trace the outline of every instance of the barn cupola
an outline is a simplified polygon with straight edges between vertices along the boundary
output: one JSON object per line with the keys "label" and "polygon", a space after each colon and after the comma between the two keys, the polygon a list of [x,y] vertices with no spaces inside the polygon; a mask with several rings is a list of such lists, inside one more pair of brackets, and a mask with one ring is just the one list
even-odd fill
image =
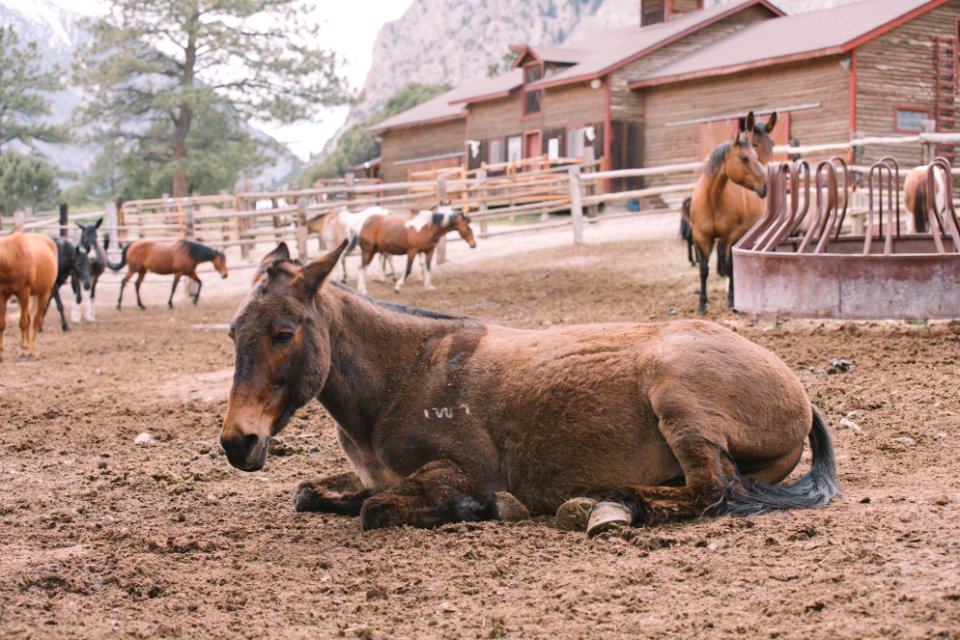
{"label": "barn cupola", "polygon": [[664,22],[703,8],[703,0],[640,0],[640,27]]}

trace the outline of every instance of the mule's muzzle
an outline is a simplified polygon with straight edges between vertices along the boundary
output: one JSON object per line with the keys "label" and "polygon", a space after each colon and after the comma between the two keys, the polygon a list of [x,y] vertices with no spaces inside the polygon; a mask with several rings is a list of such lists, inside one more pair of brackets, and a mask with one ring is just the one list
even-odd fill
{"label": "mule's muzzle", "polygon": [[220,436],[220,442],[230,464],[241,470],[251,472],[260,470],[265,465],[268,449],[267,440],[255,434],[238,434],[230,437]]}

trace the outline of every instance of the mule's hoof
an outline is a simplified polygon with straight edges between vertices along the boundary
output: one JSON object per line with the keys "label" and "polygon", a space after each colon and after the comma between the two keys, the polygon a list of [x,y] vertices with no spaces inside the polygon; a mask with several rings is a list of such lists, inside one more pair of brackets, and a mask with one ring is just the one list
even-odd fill
{"label": "mule's hoof", "polygon": [[633,519],[631,511],[624,505],[616,502],[608,501],[603,501],[594,505],[589,514],[587,529],[587,536],[592,537],[598,534],[612,529],[626,527],[630,525]]}
{"label": "mule's hoof", "polygon": [[530,519],[530,513],[525,505],[509,492],[495,492],[496,512],[496,519],[504,521],[518,521]]}
{"label": "mule's hoof", "polygon": [[570,531],[577,531],[581,532],[586,531],[591,508],[595,505],[597,501],[591,498],[583,497],[577,497],[566,501],[559,507],[556,513],[555,526],[561,530]]}
{"label": "mule's hoof", "polygon": [[305,481],[298,486],[294,496],[294,504],[296,512],[309,512],[316,511],[316,502],[317,492],[315,488],[315,483],[311,481]]}

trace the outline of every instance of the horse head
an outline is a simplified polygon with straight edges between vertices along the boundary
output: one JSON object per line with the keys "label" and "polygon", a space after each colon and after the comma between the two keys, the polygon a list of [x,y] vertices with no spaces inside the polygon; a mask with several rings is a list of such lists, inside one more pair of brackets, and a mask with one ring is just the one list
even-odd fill
{"label": "horse head", "polygon": [[217,272],[221,274],[222,278],[227,278],[228,274],[225,253],[218,250],[214,252],[214,256],[212,259],[212,263]]}
{"label": "horse head", "polygon": [[759,159],[754,140],[756,124],[752,110],[745,120],[741,122],[741,128],[735,132],[724,159],[724,168],[727,178],[739,185],[755,192],[762,198],[766,196],[767,185],[766,178],[766,172]]}
{"label": "horse head", "polygon": [[464,214],[458,214],[453,221],[454,227],[462,238],[466,241],[471,248],[476,248],[477,244],[470,224],[471,221],[469,217]]}
{"label": "horse head", "polygon": [[318,302],[316,295],[348,244],[345,240],[338,248],[304,266],[292,262],[286,244],[282,243],[262,260],[255,276],[253,288],[241,305],[230,324],[229,334],[235,345],[236,358],[234,379],[220,435],[220,441],[231,465],[246,472],[260,470],[266,461],[269,439],[281,431],[295,411],[319,394],[329,374],[331,358],[329,315]]}
{"label": "horse head", "polygon": [[770,134],[776,125],[778,118],[777,112],[773,112],[765,123],[761,123],[754,118],[755,121],[752,129],[747,128],[746,123],[746,118],[740,118],[740,130],[752,133],[751,141],[757,153],[759,159],[762,164],[767,165],[772,159],[773,154],[774,142]]}
{"label": "horse head", "polygon": [[80,246],[84,251],[88,251],[97,244],[96,234],[103,221],[103,218],[99,218],[96,222],[85,225],[78,222],[75,224],[81,229]]}

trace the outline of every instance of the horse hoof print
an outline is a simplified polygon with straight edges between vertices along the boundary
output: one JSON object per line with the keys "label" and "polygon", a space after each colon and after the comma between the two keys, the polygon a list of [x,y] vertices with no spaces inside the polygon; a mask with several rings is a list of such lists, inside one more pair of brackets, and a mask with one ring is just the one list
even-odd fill
{"label": "horse hoof print", "polygon": [[615,502],[605,501],[596,503],[590,511],[587,527],[587,532],[588,536],[592,537],[600,533],[616,528],[626,527],[630,525],[632,521],[632,512],[625,506]]}

